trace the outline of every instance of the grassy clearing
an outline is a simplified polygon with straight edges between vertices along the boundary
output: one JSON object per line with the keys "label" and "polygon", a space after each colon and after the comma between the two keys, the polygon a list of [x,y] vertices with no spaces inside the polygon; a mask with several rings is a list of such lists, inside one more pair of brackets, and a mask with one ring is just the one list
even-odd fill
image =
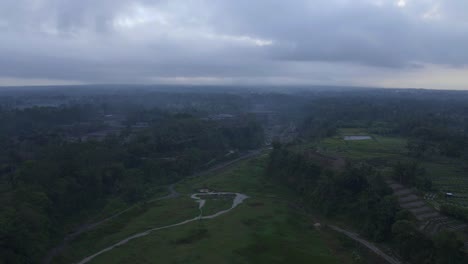
{"label": "grassy clearing", "polygon": [[[176,190],[181,193],[189,194],[195,192],[199,189],[207,188],[213,191],[234,192],[245,193],[249,195],[256,194],[265,190],[264,186],[261,185],[266,183],[267,187],[273,187],[273,183],[269,183],[269,180],[263,177],[265,162],[266,162],[267,154],[258,159],[255,159],[249,163],[245,161],[239,163],[239,165],[233,166],[221,172],[214,172],[194,178],[189,178],[181,182],[176,186]],[[254,160],[259,164],[253,164]]]}
{"label": "grassy clearing", "polygon": [[198,196],[201,198],[206,200],[206,205],[202,208],[202,212],[203,216],[206,216],[211,215],[223,210],[229,209],[232,205],[233,200],[235,196],[234,195],[230,195],[216,196],[209,195],[209,196],[202,197],[204,196]]}
{"label": "grassy clearing", "polygon": [[[391,175],[390,166],[399,161],[411,161],[415,160],[407,156],[406,143],[406,139],[395,137],[388,137],[372,135],[373,140],[351,141],[347,141],[343,140],[343,135],[350,134],[358,134],[362,129],[345,129],[339,131],[339,136],[324,139],[320,142],[313,145],[309,145],[310,148],[318,148],[324,153],[330,155],[344,157],[352,161],[365,161],[381,169],[385,175]],[[442,203],[450,203],[464,206],[468,206],[468,182],[466,162],[456,159],[452,159],[444,157],[437,157],[426,161],[420,161],[420,165],[426,169],[426,173],[432,181],[434,188],[440,191],[434,198],[435,204]],[[445,199],[443,192],[452,192],[458,196],[450,199]]]}
{"label": "grassy clearing", "polygon": [[[96,201],[94,207],[86,211],[80,212],[82,213],[66,220],[64,225],[61,231],[61,235],[55,239],[53,245],[59,244],[63,241],[63,237],[70,233],[75,232],[81,226],[83,226],[83,223],[94,223],[114,215],[126,209],[131,205],[120,198],[114,197],[104,200]],[[166,186],[157,186],[146,191],[144,195],[149,200],[167,195],[169,192]]]}
{"label": "grassy clearing", "polygon": [[285,223],[293,220],[282,212],[277,212],[274,205],[266,201],[262,202],[265,208],[260,210],[257,201],[255,206],[240,206],[238,211],[234,212],[230,215],[225,215],[216,219],[194,223],[169,230],[163,230],[159,233],[155,233],[136,241],[130,245],[104,255],[96,263],[230,263],[286,263],[289,259],[295,263],[338,263],[323,244],[316,232],[309,227],[304,228],[300,223]]}
{"label": "grassy clearing", "polygon": [[385,165],[389,161],[395,162],[398,160],[405,159],[404,155],[406,152],[405,145],[406,147],[406,140],[402,138],[392,137],[387,137],[372,135],[372,140],[345,141],[341,135],[334,137],[324,139],[315,146],[326,154],[344,157],[353,160],[366,160],[375,165]]}
{"label": "grassy clearing", "polygon": [[327,229],[328,232],[321,232],[322,236],[326,242],[326,243],[333,251],[333,255],[334,255],[345,261],[348,259],[352,259],[352,263],[361,263],[384,264],[388,264],[388,262],[371,252],[364,246],[358,242],[353,240],[345,235],[341,233],[336,232],[330,229]]}
{"label": "grassy clearing", "polygon": [[165,200],[147,204],[142,204],[133,208],[133,209],[93,230],[87,232],[83,234],[70,244],[62,255],[53,260],[56,263],[72,263],[78,261],[84,257],[92,254],[125,238],[129,236],[146,230],[151,228],[173,224],[197,216],[199,213],[198,206],[188,197],[182,197],[177,199]]}
{"label": "grassy clearing", "polygon": [[[222,172],[214,173],[197,178],[189,179],[176,186],[177,190],[189,194],[197,189],[206,187],[216,191],[239,192],[249,195],[247,200],[233,211],[214,219],[196,221],[185,225],[154,232],[147,236],[136,239],[116,249],[97,257],[92,263],[326,263],[352,263],[352,252],[343,252],[343,256],[335,257],[325,243],[321,233],[312,227],[312,221],[305,216],[295,213],[288,204],[293,198],[284,187],[273,184],[264,175],[266,156],[253,160],[245,161]],[[94,234],[89,234],[71,247],[69,253],[73,252],[75,257],[67,260],[76,260],[101,249],[117,238],[150,224],[156,226],[177,222],[179,218],[189,219],[197,214],[197,204],[184,198],[167,201],[121,221],[121,226],[108,226]],[[207,199],[206,209],[214,211],[231,205],[222,200]]]}

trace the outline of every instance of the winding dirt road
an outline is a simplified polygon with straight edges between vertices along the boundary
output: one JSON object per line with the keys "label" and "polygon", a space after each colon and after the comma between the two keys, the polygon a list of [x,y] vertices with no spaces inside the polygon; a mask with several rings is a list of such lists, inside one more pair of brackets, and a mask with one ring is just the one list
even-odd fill
{"label": "winding dirt road", "polygon": [[[136,207],[137,203],[113,215],[94,223],[86,224],[81,226],[72,233],[67,235],[60,244],[50,250],[44,258],[43,261],[44,264],[50,264],[54,258],[62,252],[68,244],[70,242],[77,238],[77,237],[83,233],[93,229],[113,219],[118,217],[128,211]],[[181,180],[181,181],[190,178],[194,178],[212,172],[223,169],[239,161],[251,158],[260,155],[264,149],[257,149],[259,150],[250,151],[233,160],[225,162]],[[165,196],[148,201],[146,203],[151,203],[157,201],[168,199],[176,198],[181,195],[175,190],[175,186],[178,182],[168,185],[169,194]]]}
{"label": "winding dirt road", "polygon": [[[196,193],[190,197],[199,203],[200,215],[194,218],[183,221],[175,224],[159,227],[153,228],[126,238],[96,253],[81,260],[78,264],[82,264],[87,263],[96,257],[115,248],[123,245],[134,239],[146,236],[155,231],[183,225],[192,222],[199,220],[206,219],[212,219],[229,212],[235,208],[243,202],[248,196],[244,194],[239,193],[221,192],[213,192],[209,193]],[[202,215],[202,209],[206,201],[199,196],[206,196],[210,195],[235,195],[232,205],[229,209],[223,210],[211,215],[205,216]]]}
{"label": "winding dirt road", "polygon": [[[62,252],[68,244],[70,242],[77,238],[80,235],[95,228],[100,225],[116,218],[130,210],[135,208],[138,204],[135,204],[113,215],[94,223],[88,224],[83,225],[76,230],[72,233],[67,235],[62,242],[62,243],[50,250],[45,258],[44,257],[43,263],[48,264],[58,255]],[[167,187],[169,191],[169,194],[165,196],[148,201],[148,203],[168,199],[175,198],[179,196],[180,194],[174,190],[174,184],[172,184]]]}
{"label": "winding dirt road", "polygon": [[[216,193],[198,193],[192,194],[191,198],[199,203],[200,215],[194,218],[190,219],[171,225],[153,228],[131,236],[90,256],[87,257],[80,261],[79,264],[87,263],[96,257],[117,247],[125,244],[134,239],[145,236],[155,231],[183,225],[192,222],[203,219],[210,219],[215,218],[228,212],[235,208],[245,200],[249,196],[239,193],[234,193],[218,192]],[[61,244],[50,251],[44,261],[46,264],[50,263],[53,258],[62,252],[66,245],[81,234],[95,228],[100,225],[113,219],[134,208],[137,205],[133,205],[126,209],[100,221],[82,226],[74,232],[66,236]],[[199,196],[207,195],[235,195],[231,208],[206,216],[202,216],[202,209],[206,201]],[[330,225],[330,228],[345,235],[354,240],[362,244],[370,250],[384,259],[391,264],[403,264],[400,261],[386,254],[370,242],[362,238],[357,234],[336,226]],[[216,171],[227,167],[239,161],[251,158],[259,155],[263,152],[261,148],[260,150],[252,151],[235,159],[213,167],[202,172],[195,174],[187,178],[195,178],[207,173]],[[176,198],[181,195],[175,190],[176,182],[168,186],[167,187],[170,193],[165,196],[154,199],[146,202],[149,203],[161,200]]]}
{"label": "winding dirt road", "polygon": [[360,243],[379,256],[386,260],[388,263],[393,264],[403,264],[400,261],[388,255],[381,250],[376,246],[370,242],[366,240],[361,238],[358,234],[348,231],[333,225],[328,225],[331,229],[343,234],[356,241]]}

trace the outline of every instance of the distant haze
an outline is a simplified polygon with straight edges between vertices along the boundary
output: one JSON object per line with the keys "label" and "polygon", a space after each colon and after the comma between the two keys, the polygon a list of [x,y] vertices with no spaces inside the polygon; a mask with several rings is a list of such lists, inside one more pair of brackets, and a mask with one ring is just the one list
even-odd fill
{"label": "distant haze", "polygon": [[460,0],[218,0],[0,0],[0,86],[21,85],[56,85],[102,83],[147,84],[307,85],[311,84],[452,89],[468,89],[468,1]]}

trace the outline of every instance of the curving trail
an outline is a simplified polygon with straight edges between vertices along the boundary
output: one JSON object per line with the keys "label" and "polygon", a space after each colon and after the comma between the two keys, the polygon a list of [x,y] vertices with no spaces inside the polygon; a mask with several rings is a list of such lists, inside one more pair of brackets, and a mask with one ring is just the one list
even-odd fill
{"label": "curving trail", "polygon": [[164,200],[169,199],[176,198],[180,196],[180,192],[179,194],[175,189],[175,183],[171,184],[167,187],[170,193],[165,196],[161,197],[148,201],[150,203],[156,201]]}
{"label": "curving trail", "polygon": [[[175,224],[159,227],[153,228],[126,238],[96,253],[81,260],[78,264],[82,264],[87,263],[96,257],[115,248],[123,245],[134,239],[142,237],[148,235],[153,232],[156,231],[169,228],[183,225],[192,222],[199,220],[206,219],[212,219],[229,212],[235,208],[243,202],[248,196],[244,194],[240,193],[222,192],[212,192],[208,193],[196,193],[191,195],[191,198],[195,200],[198,204],[199,202],[200,215],[194,218],[183,221]],[[206,200],[199,197],[209,195],[235,195],[232,205],[229,209],[223,210],[211,215],[205,216],[202,215],[202,209],[205,204]]]}
{"label": "curving trail", "polygon": [[[94,223],[84,225],[80,227],[74,232],[66,236],[61,243],[49,251],[43,260],[43,264],[47,264],[51,263],[53,258],[58,255],[64,250],[68,243],[83,233],[93,229],[100,225],[113,219],[134,208],[137,205],[132,205],[124,210],[104,219]],[[263,149],[257,149],[259,150],[250,151],[244,154],[237,158],[215,166],[206,170],[185,178],[186,179],[195,178],[207,173],[208,173],[223,169],[239,161],[243,160],[257,156],[261,154]],[[175,198],[179,197],[181,195],[174,188],[178,182],[168,185],[169,194],[163,197],[157,198],[146,202],[151,203],[156,201]]]}
{"label": "curving trail", "polygon": [[[70,241],[72,241],[81,234],[93,229],[100,225],[120,216],[130,210],[135,208],[138,204],[135,204],[113,215],[94,223],[84,225],[80,227],[72,233],[67,235],[62,242],[57,246],[49,251],[46,257],[44,258],[43,263],[47,264],[51,262],[53,258],[61,253],[65,248]],[[172,184],[167,187],[169,191],[169,194],[165,196],[148,201],[150,203],[161,200],[176,198],[181,195],[174,189],[174,184]]]}
{"label": "curving trail", "polygon": [[333,225],[328,225],[331,229],[341,233],[356,241],[360,243],[376,254],[381,257],[389,263],[392,264],[402,264],[402,262],[397,259],[393,257],[388,255],[385,253],[372,243],[366,240],[361,238],[358,234],[343,229]]}

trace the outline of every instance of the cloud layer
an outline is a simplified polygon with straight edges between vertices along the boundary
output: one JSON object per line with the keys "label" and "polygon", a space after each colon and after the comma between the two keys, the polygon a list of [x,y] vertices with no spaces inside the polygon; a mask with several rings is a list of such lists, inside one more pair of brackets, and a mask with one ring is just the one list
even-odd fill
{"label": "cloud layer", "polygon": [[[323,84],[418,86],[438,88],[468,88],[468,69],[468,2],[457,0],[294,0],[287,1],[281,0],[98,0],[1,0],[0,5],[0,84],[25,83],[42,80],[88,83],[209,83],[242,84]],[[426,75],[431,76],[438,75],[437,84],[424,80]]]}

